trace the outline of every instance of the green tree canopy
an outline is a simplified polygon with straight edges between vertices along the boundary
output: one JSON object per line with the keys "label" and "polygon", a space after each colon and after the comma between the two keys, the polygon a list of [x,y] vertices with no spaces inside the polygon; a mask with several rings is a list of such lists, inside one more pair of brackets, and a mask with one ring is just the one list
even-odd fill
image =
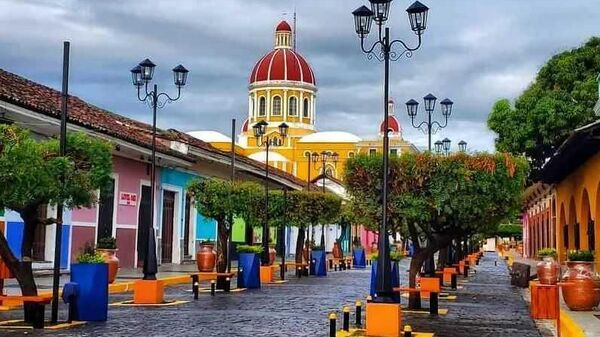
{"label": "green tree canopy", "polygon": [[527,157],[531,164],[533,175],[537,172],[573,129],[591,122],[598,118],[594,113],[593,108],[598,97],[597,77],[600,72],[600,37],[594,37],[580,47],[554,55],[539,71],[534,82],[517,98],[513,106],[508,99],[501,99],[495,103],[488,118],[488,127],[497,133],[496,146],[497,150]]}
{"label": "green tree canopy", "polygon": [[[67,137],[67,152],[65,157],[59,156],[59,141],[55,138],[40,141],[36,141],[29,131],[17,126],[0,125],[0,198],[0,208],[8,208],[19,213],[24,222],[23,237],[21,249],[22,261],[18,261],[10,249],[6,238],[0,234],[0,256],[17,279],[24,295],[36,295],[37,291],[31,268],[33,241],[37,227],[53,223],[57,220],[40,218],[38,210],[41,206],[51,204],[62,204],[69,208],[88,207],[95,203],[98,190],[107,187],[111,179],[112,163],[111,146],[106,142],[92,138],[82,133],[69,133]],[[64,186],[60,181],[64,176]],[[26,307],[26,317],[30,317]]]}

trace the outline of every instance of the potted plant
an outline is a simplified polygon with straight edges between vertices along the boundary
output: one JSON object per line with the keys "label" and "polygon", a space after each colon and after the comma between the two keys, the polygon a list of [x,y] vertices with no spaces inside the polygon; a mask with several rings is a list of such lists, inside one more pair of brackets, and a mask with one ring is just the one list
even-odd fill
{"label": "potted plant", "polygon": [[104,257],[98,252],[88,243],[84,247],[80,254],[76,258],[77,263],[71,264],[70,281],[78,284],[78,294],[76,297],[76,310],[75,319],[79,321],[106,321],[108,309],[108,283],[109,269]]}
{"label": "potted plant", "polygon": [[341,248],[341,241],[340,239],[336,239],[336,240],[333,247],[332,252],[333,257],[336,258],[340,259],[343,258],[343,252]]}
{"label": "potted plant", "polygon": [[[392,287],[399,287],[400,285],[399,267],[398,262],[405,257],[401,252],[394,251],[390,251],[390,258],[392,277],[391,279]],[[370,294],[373,298],[376,292],[378,260],[378,252],[374,251],[371,256],[372,261],[371,268]],[[399,293],[394,293],[393,298],[398,304],[400,301],[400,297]]]}
{"label": "potted plant", "polygon": [[600,281],[593,271],[594,254],[590,251],[576,250],[572,250],[568,252],[567,270],[563,277],[564,284],[562,288],[563,298],[567,306],[574,311],[590,311],[600,303]]}
{"label": "potted plant", "polygon": [[276,253],[275,244],[271,238],[269,238],[269,265],[273,265],[275,261],[277,252]]}
{"label": "potted plant", "polygon": [[215,266],[216,262],[216,255],[214,251],[215,242],[211,240],[202,240],[199,245],[199,250],[196,255],[196,259],[197,267],[199,272],[212,272]]}
{"label": "potted plant", "polygon": [[352,252],[353,256],[353,267],[356,268],[366,268],[366,260],[365,251],[361,243],[360,237],[356,236],[353,239],[353,248]]}
{"label": "potted plant", "polygon": [[557,283],[559,278],[560,266],[555,260],[557,256],[556,250],[552,248],[545,248],[538,251],[537,255],[541,260],[536,266],[538,279],[541,284],[548,284],[553,285]]}
{"label": "potted plant", "polygon": [[238,259],[238,267],[239,271],[238,282],[238,288],[247,288],[251,289],[256,288],[260,288],[260,255],[263,251],[263,247],[259,245],[237,245]]}
{"label": "potted plant", "polygon": [[109,272],[108,280],[111,284],[115,281],[119,268],[119,260],[116,256],[117,249],[116,240],[114,237],[104,237],[99,239],[96,248],[96,252],[103,256],[105,263],[107,263]]}
{"label": "potted plant", "polygon": [[314,276],[327,276],[326,256],[325,247],[318,245],[313,245],[312,250],[312,263],[314,270]]}

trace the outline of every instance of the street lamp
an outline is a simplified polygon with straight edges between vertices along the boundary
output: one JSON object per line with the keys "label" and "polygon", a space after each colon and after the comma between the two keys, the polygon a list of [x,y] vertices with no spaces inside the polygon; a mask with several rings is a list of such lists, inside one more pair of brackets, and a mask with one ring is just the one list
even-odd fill
{"label": "street lamp", "polygon": [[[360,39],[360,46],[363,53],[367,54],[368,59],[375,58],[384,64],[384,119],[383,152],[382,221],[379,231],[379,251],[375,302],[393,302],[393,292],[391,280],[391,272],[389,242],[387,227],[388,217],[387,213],[388,193],[389,139],[388,111],[389,89],[389,70],[390,60],[395,61],[404,56],[411,57],[413,52],[420,48],[422,35],[426,27],[428,8],[417,0],[407,10],[412,31],[418,35],[418,43],[416,47],[410,47],[401,40],[390,40],[390,33],[389,28],[384,26],[389,17],[389,11],[392,0],[369,0],[371,4],[371,9],[365,6],[361,6],[353,12],[356,32]],[[376,22],[378,29],[377,40],[369,47],[365,48],[365,40],[371,29],[372,21]],[[401,47],[399,51],[392,50],[395,43]],[[375,51],[378,46],[379,50]]]}
{"label": "street lamp", "polygon": [[451,145],[451,140],[447,138],[446,138],[442,140],[443,148],[443,150],[446,156],[448,156],[450,151]]}
{"label": "street lamp", "polygon": [[[274,142],[267,133],[268,123],[262,120],[253,126],[253,131],[258,147],[265,147],[265,182],[264,180],[265,188],[265,216],[263,226],[262,240],[263,250],[261,257],[261,264],[265,266],[269,266],[269,238],[268,211],[269,207],[268,200],[269,187],[268,183],[269,175],[269,157],[268,157],[270,146],[277,146],[278,142]],[[282,123],[277,128],[282,139],[287,138],[288,128],[288,124]]]}
{"label": "street lamp", "polygon": [[467,142],[463,140],[462,140],[458,143],[459,149],[459,151],[462,152],[466,152],[467,148]]}
{"label": "street lamp", "polygon": [[[322,183],[322,192],[324,193],[326,192],[325,185],[325,179],[327,174],[326,167],[328,162],[332,162],[336,167],[339,157],[339,155],[335,152],[323,151],[319,154],[313,152],[313,159],[315,159],[315,169],[317,164],[320,160],[321,167]],[[321,224],[321,245],[324,250],[325,247],[325,233],[324,224]]]}
{"label": "street lamp", "polygon": [[[150,223],[148,226],[143,266],[143,280],[156,280],[157,266],[156,245],[154,227],[155,194],[156,188],[156,131],[157,109],[162,108],[168,103],[178,100],[181,94],[181,88],[186,84],[188,72],[186,68],[180,65],[172,69],[174,78],[174,83],[177,88],[177,95],[174,99],[164,92],[158,92],[157,84],[153,84],[153,89],[148,91],[149,84],[152,80],[156,65],[150,59],[145,59],[131,70],[132,80],[132,84],[136,87],[138,100],[142,102],[151,104],[153,116],[151,157],[151,162]],[[164,99],[161,103],[160,99]]]}
{"label": "street lamp", "polygon": [[440,155],[442,151],[443,147],[443,145],[442,141],[439,140],[434,143],[435,147],[435,150],[436,154]]}
{"label": "street lamp", "polygon": [[446,127],[448,122],[448,118],[451,116],[453,103],[450,99],[446,98],[440,102],[441,110],[444,121],[443,125],[437,121],[432,121],[432,115],[434,112],[437,99],[435,96],[430,93],[424,97],[423,96],[424,106],[427,113],[427,120],[420,123],[421,124],[416,125],[414,120],[418,113],[418,102],[413,99],[411,99],[405,103],[407,108],[407,113],[411,120],[412,127],[419,129],[428,135],[428,150],[431,151],[431,135],[436,133],[437,131]]}

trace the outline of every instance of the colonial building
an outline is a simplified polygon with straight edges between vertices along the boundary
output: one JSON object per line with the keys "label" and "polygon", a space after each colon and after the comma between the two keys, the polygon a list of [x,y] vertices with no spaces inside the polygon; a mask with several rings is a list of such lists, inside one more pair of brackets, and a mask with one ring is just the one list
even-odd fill
{"label": "colonial building", "polygon": [[[241,131],[236,140],[236,148],[238,152],[258,161],[265,162],[267,157],[264,146],[254,137],[253,126],[262,121],[267,123],[267,134],[270,140],[269,164],[305,180],[316,177],[325,173],[327,177],[342,179],[346,160],[359,153],[381,153],[383,148],[382,141],[384,127],[382,123],[372,131],[378,135],[370,139],[363,139],[353,134],[343,131],[326,131],[318,132],[315,123],[317,115],[317,81],[314,71],[304,57],[295,50],[292,29],[286,21],[282,21],[276,27],[274,37],[274,48],[259,59],[250,72],[248,91],[248,116],[242,125]],[[389,130],[390,134],[390,153],[394,155],[417,151],[416,147],[403,139],[401,125],[394,115],[394,102],[390,100]],[[226,151],[231,148],[231,138],[214,131],[196,131],[189,134]],[[329,160],[324,167],[319,163],[308,165],[313,153],[323,153],[336,154],[337,161]],[[287,137],[282,138],[278,128],[282,122],[289,126]]]}

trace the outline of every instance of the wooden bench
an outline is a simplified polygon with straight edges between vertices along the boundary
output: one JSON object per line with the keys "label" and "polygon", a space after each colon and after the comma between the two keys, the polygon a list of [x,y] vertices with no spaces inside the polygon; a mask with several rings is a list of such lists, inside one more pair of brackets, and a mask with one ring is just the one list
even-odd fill
{"label": "wooden bench", "polygon": [[328,260],[329,270],[337,270],[338,266],[340,271],[341,270],[351,269],[353,258],[349,256],[346,257],[338,258],[333,257],[329,257]]}
{"label": "wooden bench", "polygon": [[[196,273],[191,273],[190,275],[192,282],[192,290],[194,294],[194,299],[198,300],[199,289],[199,285],[200,281],[215,281],[219,279],[225,279],[224,292],[229,292],[231,288],[231,279],[236,274],[232,272],[219,273],[217,272],[198,272]],[[211,289],[211,293],[214,293],[214,289]],[[212,288],[212,282],[211,283]]]}
{"label": "wooden bench", "polygon": [[36,296],[12,296],[2,295],[0,297],[0,301],[8,300],[15,301],[20,301],[26,304],[32,304],[34,307],[32,321],[34,329],[44,329],[44,319],[45,305],[51,302],[52,298],[48,297]]}
{"label": "wooden bench", "polygon": [[436,271],[436,275],[441,276],[442,285],[446,285],[446,284],[450,283],[451,289],[457,289],[457,277],[458,273],[454,267],[450,267],[450,268],[446,267],[441,271]]}
{"label": "wooden bench", "polygon": [[[307,274],[308,276],[308,272],[309,264],[304,262],[298,263],[294,261],[295,262],[287,262],[286,261],[284,270],[287,271],[287,267],[289,266],[293,267],[296,272],[296,277],[301,278],[303,273]],[[279,263],[280,269],[282,264],[283,263]]]}
{"label": "wooden bench", "polygon": [[[439,305],[439,291],[437,292],[433,291],[429,291],[429,303],[430,301],[429,310],[429,314],[432,315],[438,315]],[[419,288],[399,287],[393,288],[394,293],[395,292],[404,293],[420,293],[424,290]]]}

